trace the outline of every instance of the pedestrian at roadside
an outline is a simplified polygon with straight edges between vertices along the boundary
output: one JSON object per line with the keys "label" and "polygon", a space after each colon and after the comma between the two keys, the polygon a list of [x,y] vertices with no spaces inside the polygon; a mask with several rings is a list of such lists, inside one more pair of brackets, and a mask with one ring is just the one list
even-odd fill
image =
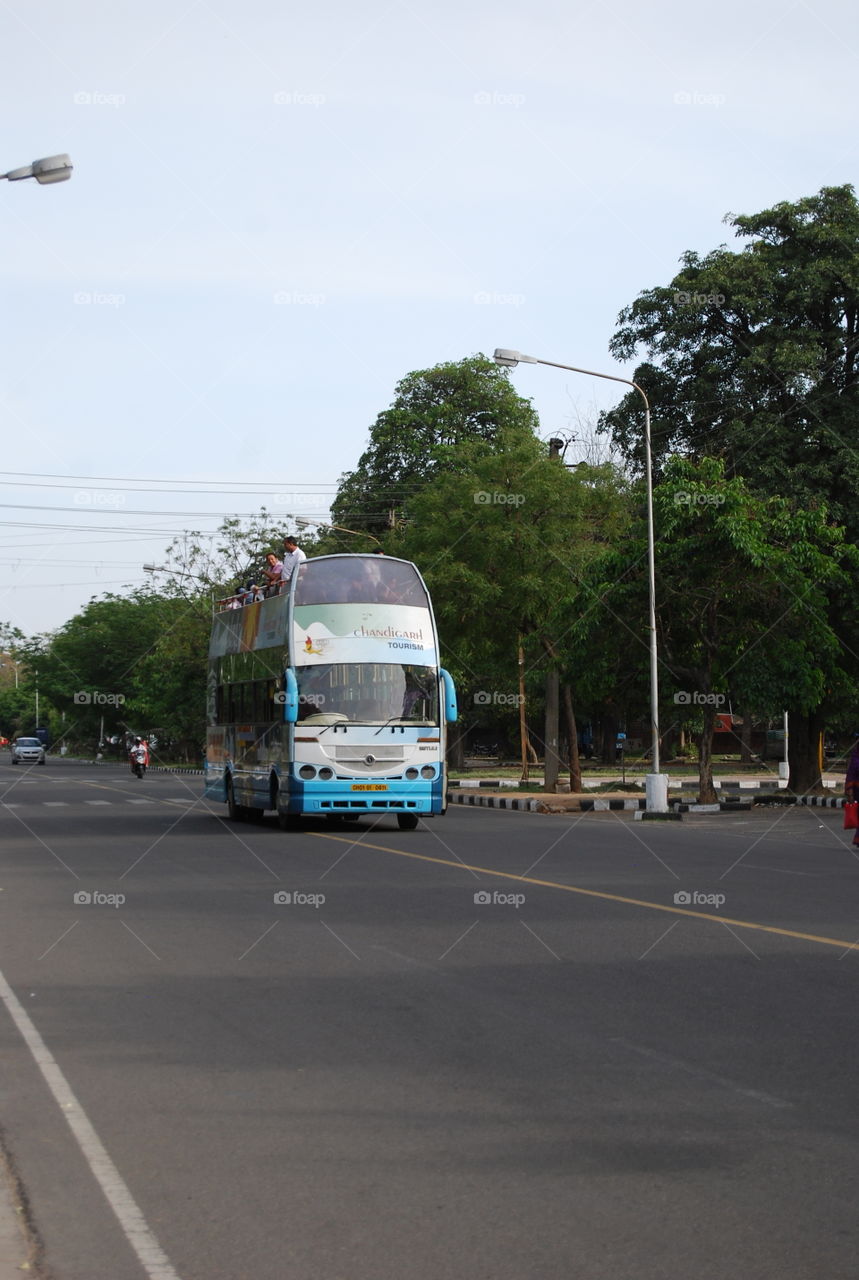
{"label": "pedestrian at roadside", "polygon": [[[845,782],[845,796],[848,801],[859,801],[859,729],[854,734],[854,743],[848,761]],[[859,847],[859,828],[854,831],[853,845]]]}
{"label": "pedestrian at roadside", "polygon": [[283,544],[284,548],[282,581],[287,588],[294,573],[301,563],[306,560],[306,555],[300,548],[295,537],[289,535],[284,537]]}

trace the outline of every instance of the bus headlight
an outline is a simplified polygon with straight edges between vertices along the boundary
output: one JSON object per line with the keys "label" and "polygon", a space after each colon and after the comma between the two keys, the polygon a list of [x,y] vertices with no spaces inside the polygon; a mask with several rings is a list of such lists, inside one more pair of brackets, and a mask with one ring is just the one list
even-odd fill
{"label": "bus headlight", "polygon": [[298,772],[300,777],[305,780],[310,780],[316,777],[316,767],[306,764],[301,766]]}
{"label": "bus headlight", "polygon": [[418,768],[410,767],[405,770],[404,777],[409,780],[416,780],[419,776]]}
{"label": "bus headlight", "polygon": [[319,771],[319,778],[326,781],[332,779],[334,776],[334,771],[328,767],[322,767]]}
{"label": "bus headlight", "polygon": [[436,771],[434,767],[428,765],[421,768],[420,773],[421,777],[425,779],[433,779],[436,775]]}

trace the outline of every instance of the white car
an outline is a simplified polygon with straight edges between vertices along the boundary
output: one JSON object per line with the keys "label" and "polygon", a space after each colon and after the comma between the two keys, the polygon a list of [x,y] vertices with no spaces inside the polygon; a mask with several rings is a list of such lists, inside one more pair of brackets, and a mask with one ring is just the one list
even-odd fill
{"label": "white car", "polygon": [[46,762],[45,748],[40,740],[34,737],[19,737],[11,744],[11,762],[14,766],[21,762],[38,764],[44,766]]}

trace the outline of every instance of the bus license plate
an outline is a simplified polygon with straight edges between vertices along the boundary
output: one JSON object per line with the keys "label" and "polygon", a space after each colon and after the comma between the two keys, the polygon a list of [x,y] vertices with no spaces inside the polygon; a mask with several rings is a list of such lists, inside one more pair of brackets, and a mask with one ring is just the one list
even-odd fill
{"label": "bus license plate", "polygon": [[385,791],[388,789],[386,784],[354,784],[350,787],[352,791]]}

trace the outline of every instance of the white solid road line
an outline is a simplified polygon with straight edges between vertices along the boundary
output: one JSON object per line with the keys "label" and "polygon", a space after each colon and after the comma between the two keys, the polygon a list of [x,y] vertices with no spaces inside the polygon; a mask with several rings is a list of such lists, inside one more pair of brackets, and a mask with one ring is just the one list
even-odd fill
{"label": "white solid road line", "polygon": [[0,996],[40,1070],[52,1095],[71,1130],[89,1167],[101,1188],[129,1243],[140,1262],[149,1280],[181,1280],[145,1220],[142,1213],[45,1043],[4,977],[0,972]]}

